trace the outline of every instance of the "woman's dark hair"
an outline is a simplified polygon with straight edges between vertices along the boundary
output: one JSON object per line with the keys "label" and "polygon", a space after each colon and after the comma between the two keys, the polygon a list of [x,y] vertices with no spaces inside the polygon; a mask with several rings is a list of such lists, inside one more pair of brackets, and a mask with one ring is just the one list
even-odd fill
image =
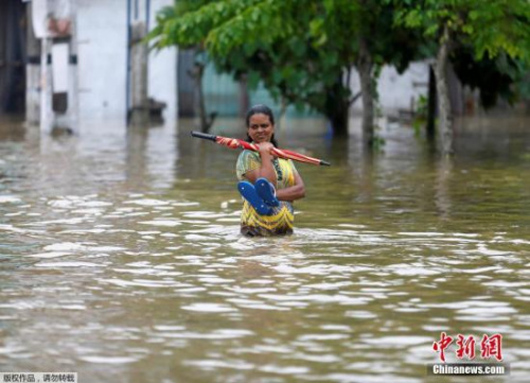
{"label": "woman's dark hair", "polygon": [[[247,112],[246,117],[246,126],[248,130],[250,123],[250,119],[253,115],[258,114],[263,114],[269,117],[270,122],[273,126],[275,123],[274,115],[271,109],[267,106],[263,104],[259,104],[254,106]],[[278,146],[273,133],[271,139],[271,143],[276,147]],[[252,142],[252,140],[247,132],[246,142]]]}

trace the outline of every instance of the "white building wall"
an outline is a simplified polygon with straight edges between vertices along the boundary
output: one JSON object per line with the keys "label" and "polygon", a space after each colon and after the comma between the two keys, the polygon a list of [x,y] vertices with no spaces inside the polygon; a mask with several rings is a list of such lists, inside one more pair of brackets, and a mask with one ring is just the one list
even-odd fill
{"label": "white building wall", "polygon": [[[424,62],[416,62],[411,64],[405,72],[400,75],[393,66],[385,66],[382,70],[378,82],[377,90],[379,97],[379,105],[384,115],[393,115],[397,114],[401,111],[411,111],[412,108],[416,108],[418,100],[421,95],[427,96],[428,90],[429,68],[428,64]],[[353,70],[351,78],[351,85],[352,93],[356,94],[360,89],[360,80],[357,72]],[[354,104],[352,109],[354,113],[362,110],[362,102],[360,98]]]}
{"label": "white building wall", "polygon": [[[81,120],[94,119],[125,119],[126,113],[127,47],[127,0],[78,0],[77,17],[79,81],[80,94],[79,99]],[[167,107],[163,114],[166,120],[173,120],[176,115],[176,96],[177,92],[176,79],[176,70],[177,60],[176,49],[169,49],[159,53],[151,52],[149,63],[149,96],[166,103]],[[150,29],[154,26],[155,14],[163,5],[172,5],[172,0],[152,0],[150,8]],[[139,0],[138,18],[145,21],[145,0]],[[133,9],[132,14],[132,21],[136,15]],[[131,0],[131,5],[134,6],[136,0]]]}

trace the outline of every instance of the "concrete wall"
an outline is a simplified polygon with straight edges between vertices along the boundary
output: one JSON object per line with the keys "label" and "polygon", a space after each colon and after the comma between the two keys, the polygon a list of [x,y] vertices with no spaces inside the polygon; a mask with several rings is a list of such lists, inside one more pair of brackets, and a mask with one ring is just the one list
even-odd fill
{"label": "concrete wall", "polygon": [[[429,65],[424,62],[416,62],[411,64],[403,74],[399,74],[393,67],[387,66],[382,69],[378,82],[378,92],[379,96],[378,105],[383,115],[392,116],[413,111],[417,108],[420,96],[428,96]],[[238,116],[238,87],[231,77],[215,73],[213,66],[209,65],[206,71],[203,82],[208,111],[218,111],[220,116]],[[264,103],[269,105],[277,115],[281,108],[280,104],[274,101],[266,89],[261,87],[256,90],[250,91],[250,105]],[[287,115],[293,117],[302,117],[313,116],[316,114],[308,110],[298,111],[291,105],[287,110]],[[357,70],[353,69],[350,82],[353,95],[360,91],[360,83]],[[359,115],[362,110],[362,102],[360,97],[350,110],[353,115]],[[183,72],[182,76],[187,76]]]}
{"label": "concrete wall", "polygon": [[[177,68],[177,59],[178,51],[176,47],[174,48],[169,48],[159,52],[152,51],[150,55],[148,73],[148,78],[149,88],[148,92],[149,96],[155,98],[156,100],[166,102],[167,106],[164,112],[164,117],[167,121],[177,119],[177,107],[178,103],[177,98],[178,93]],[[150,30],[154,27],[156,19],[156,12],[165,6],[173,5],[175,0],[151,0],[151,10],[149,20],[149,26]]]}
{"label": "concrete wall", "polygon": [[[387,66],[382,69],[378,82],[379,105],[384,115],[395,115],[402,111],[411,111],[411,108],[416,108],[418,100],[421,95],[427,96],[428,89],[429,69],[428,64],[424,62],[416,62],[411,64],[407,70],[401,76],[394,67]],[[355,94],[360,90],[360,83],[357,71],[353,71],[351,81],[352,92]],[[352,113],[360,112],[362,109],[362,103],[360,97],[353,106]]]}
{"label": "concrete wall", "polygon": [[[126,113],[127,45],[127,0],[78,0],[77,15],[77,29],[79,45],[78,51],[80,100],[80,119],[125,119]],[[176,49],[169,49],[159,53],[151,52],[149,62],[149,97],[168,103],[163,115],[166,120],[174,120],[176,115],[176,96],[177,92],[176,79]],[[153,28],[156,12],[163,6],[173,4],[173,0],[152,0],[150,7],[150,27]],[[145,20],[145,0],[139,0],[138,19]],[[135,16],[134,9],[132,15],[133,21]],[[136,0],[131,0],[133,7]]]}

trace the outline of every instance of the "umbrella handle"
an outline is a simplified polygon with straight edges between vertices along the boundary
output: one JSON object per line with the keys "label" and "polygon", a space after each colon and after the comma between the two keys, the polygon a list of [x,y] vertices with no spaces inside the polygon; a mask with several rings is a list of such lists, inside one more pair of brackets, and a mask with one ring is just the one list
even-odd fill
{"label": "umbrella handle", "polygon": [[205,133],[195,131],[191,131],[191,135],[194,137],[210,140],[216,142],[217,140],[217,136]]}

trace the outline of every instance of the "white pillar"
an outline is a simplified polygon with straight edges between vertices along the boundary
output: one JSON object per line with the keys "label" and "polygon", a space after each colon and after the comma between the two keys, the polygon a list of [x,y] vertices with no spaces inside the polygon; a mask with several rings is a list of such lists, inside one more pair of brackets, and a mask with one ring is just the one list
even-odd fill
{"label": "white pillar", "polygon": [[47,38],[41,38],[41,79],[40,90],[41,88],[40,97],[40,127],[41,133],[51,133],[53,125],[54,116],[52,110],[52,100],[51,77],[50,65],[48,63],[48,58],[51,52],[51,40]]}
{"label": "white pillar", "polygon": [[78,134],[79,130],[79,86],[78,55],[78,46],[77,23],[77,0],[70,0],[70,10],[71,30],[70,47],[69,70],[69,87],[68,89],[69,105],[68,111],[71,129]]}
{"label": "white pillar", "polygon": [[[31,16],[33,29],[37,38],[41,39],[40,80],[40,129],[42,133],[50,133],[54,128],[65,129],[74,133],[78,131],[78,115],[79,111],[78,100],[77,38],[76,27],[76,0],[33,0]],[[53,99],[54,93],[66,94],[67,102],[67,109],[63,112],[53,110]],[[28,71],[28,94],[31,90],[31,85],[30,71]],[[61,46],[57,44],[67,44]]]}
{"label": "white pillar", "polygon": [[[27,44],[26,80],[26,121],[32,124],[38,124],[40,111],[40,78],[41,74],[40,67],[40,43],[35,34],[32,23],[28,21],[26,30],[27,36],[26,40]],[[32,17],[32,3],[28,3],[27,8],[27,19],[31,21]]]}

